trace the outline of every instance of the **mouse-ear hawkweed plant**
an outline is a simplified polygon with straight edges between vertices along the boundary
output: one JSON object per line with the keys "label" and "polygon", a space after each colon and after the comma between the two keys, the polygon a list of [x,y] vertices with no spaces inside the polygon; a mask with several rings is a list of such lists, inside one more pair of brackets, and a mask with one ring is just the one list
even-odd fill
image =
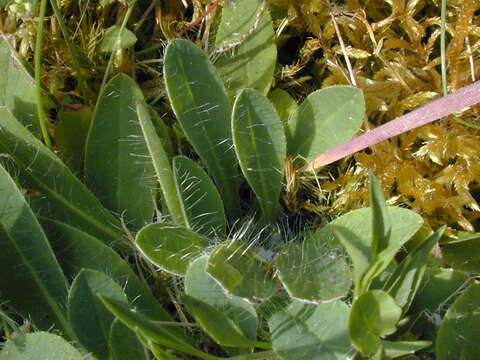
{"label": "mouse-ear hawkweed plant", "polygon": [[[78,105],[58,106],[63,146],[68,147],[69,125],[87,117],[88,130],[85,141],[75,143],[74,173],[40,138],[38,128],[27,115],[35,112],[35,98],[24,96],[34,104],[18,102],[18,93],[4,90],[33,83],[24,66],[18,66],[7,45],[0,43],[0,63],[11,77],[0,83],[0,227],[0,328],[6,341],[0,353],[1,360],[51,359],[53,351],[58,358],[111,360],[142,359],[322,359],[392,359],[405,357],[449,359],[461,353],[464,359],[475,359],[478,329],[479,284],[469,273],[478,273],[478,263],[467,256],[478,247],[479,234],[447,231],[442,225],[434,232],[419,214],[405,207],[388,206],[378,179],[369,173],[369,207],[353,210],[333,219],[306,214],[296,202],[303,165],[309,170],[319,165],[315,159],[352,139],[360,130],[367,112],[362,90],[344,85],[326,87],[308,94],[299,105],[285,92],[270,93],[276,61],[276,47],[270,10],[263,0],[243,0],[225,5],[216,36],[225,49],[233,44],[234,50],[211,56],[187,39],[170,40],[165,50],[162,67],[165,101],[176,117],[177,144],[171,145],[170,126],[164,123],[135,79],[123,72],[110,77],[111,60],[92,113]],[[421,118],[429,120],[477,102],[478,83],[424,107]],[[250,13],[233,39],[221,29],[234,27],[232,4]],[[33,333],[19,333],[21,319],[34,325]],[[254,66],[244,59],[251,53],[261,64]],[[390,127],[401,129],[402,117]]]}

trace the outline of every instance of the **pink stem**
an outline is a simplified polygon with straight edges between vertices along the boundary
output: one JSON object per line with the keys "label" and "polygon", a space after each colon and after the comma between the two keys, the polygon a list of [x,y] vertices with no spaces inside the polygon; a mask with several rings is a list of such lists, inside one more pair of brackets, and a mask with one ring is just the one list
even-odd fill
{"label": "pink stem", "polygon": [[205,13],[204,13],[187,27],[183,30],[181,31],[180,36],[181,36],[191,29],[199,23],[209,14],[213,11],[220,2],[222,0],[216,0],[206,11]]}
{"label": "pink stem", "polygon": [[311,171],[316,169],[383,141],[413,129],[427,124],[480,102],[480,80],[446,96],[435,100],[422,107],[401,116],[368,132],[330,150],[321,155],[301,169],[303,171]]}

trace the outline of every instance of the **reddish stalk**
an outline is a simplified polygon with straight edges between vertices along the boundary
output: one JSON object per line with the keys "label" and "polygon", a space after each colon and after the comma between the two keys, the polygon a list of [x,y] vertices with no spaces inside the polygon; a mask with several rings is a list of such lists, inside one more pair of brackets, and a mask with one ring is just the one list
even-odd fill
{"label": "reddish stalk", "polygon": [[433,101],[428,104],[395,119],[368,132],[330,150],[321,155],[301,169],[301,171],[312,171],[326,165],[359,151],[383,141],[429,123],[476,104],[480,102],[480,80],[473,83],[455,92]]}
{"label": "reddish stalk", "polygon": [[181,31],[180,36],[181,36],[198,24],[215,9],[220,2],[222,0],[216,0],[203,14],[188,26],[183,30]]}

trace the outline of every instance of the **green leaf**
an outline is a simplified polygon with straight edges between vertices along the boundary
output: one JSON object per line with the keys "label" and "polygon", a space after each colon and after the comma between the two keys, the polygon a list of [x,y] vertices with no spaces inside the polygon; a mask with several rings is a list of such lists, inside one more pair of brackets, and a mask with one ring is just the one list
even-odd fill
{"label": "green leaf", "polygon": [[108,29],[105,33],[104,37],[100,45],[99,51],[102,53],[109,53],[115,50],[115,45],[118,44],[118,49],[127,49],[132,46],[137,42],[137,38],[133,32],[126,28],[122,31],[122,35],[120,38],[120,32],[121,26],[115,25]]}
{"label": "green leaf", "polygon": [[431,236],[415,248],[411,253],[406,256],[396,269],[384,286],[383,290],[393,297],[396,303],[406,311],[412,302],[421,284],[427,265],[427,261],[431,251],[442,235],[446,227],[442,227]]}
{"label": "green leaf", "polygon": [[378,180],[372,172],[370,178],[369,192],[371,208],[372,208],[372,230],[373,234],[372,241],[372,250],[375,256],[380,252],[385,250],[388,246],[389,240],[391,233],[391,226],[383,191]]}
{"label": "green leaf", "polygon": [[350,337],[355,347],[364,354],[369,355],[376,354],[381,345],[381,337],[392,334],[396,331],[396,325],[401,316],[401,308],[397,305],[392,297],[382,290],[373,290],[365,293],[357,298],[352,307],[349,320],[349,331]]}
{"label": "green leaf", "polygon": [[458,270],[470,272],[480,273],[480,233],[475,233],[459,232],[456,239],[451,239],[450,241],[443,243],[441,247],[442,253],[442,262],[444,265],[448,265]]}
{"label": "green leaf", "polygon": [[174,155],[174,151],[172,143],[170,136],[169,130],[162,118],[158,114],[156,110],[151,107],[152,106],[147,105],[150,117],[156,132],[166,153],[168,158],[171,160]]}
{"label": "green leaf", "polygon": [[[68,277],[72,278],[83,268],[101,271],[108,269],[108,275],[122,286],[130,302],[135,302],[136,310],[141,313],[156,321],[174,321],[171,316],[158,302],[149,289],[136,275],[128,263],[112,249],[96,238],[67,224],[44,218],[43,223],[47,230],[50,238],[54,239],[53,245],[59,260]],[[175,336],[182,337],[186,341],[190,341],[182,330],[176,327],[167,329]]]}
{"label": "green leaf", "polygon": [[110,332],[110,345],[114,360],[149,360],[150,358],[146,349],[133,331],[116,318],[112,324]]}
{"label": "green leaf", "polygon": [[119,214],[125,214],[125,219],[133,224],[134,228],[139,228],[152,220],[154,211],[154,200],[156,192],[155,170],[150,157],[137,116],[135,108],[137,100],[143,101],[143,93],[132,78],[120,73],[108,82],[99,97],[97,106],[89,132],[86,144],[85,165],[85,176],[87,184],[107,208]]}
{"label": "green leaf", "polygon": [[421,285],[413,301],[411,308],[413,313],[426,312],[432,314],[438,313],[442,315],[459,294],[459,290],[469,282],[470,278],[468,274],[452,269],[431,269],[427,268]]}
{"label": "green leaf", "polygon": [[70,106],[66,106],[59,111],[57,115],[57,122],[55,126],[55,146],[60,150],[59,155],[65,164],[74,172],[81,172],[84,156],[84,149],[85,141],[88,131],[90,120],[92,116],[90,108],[82,106],[78,107]]}
{"label": "green leaf", "polygon": [[368,289],[369,285],[374,277],[378,276],[387,267],[403,244],[411,238],[421,226],[423,222],[421,216],[412,211],[403,208],[393,207],[387,207],[390,218],[396,220],[392,224],[391,236],[390,237],[388,247],[375,256],[372,247],[373,230],[372,229],[372,212],[370,208],[358,209],[350,212],[334,220],[313,235],[314,238],[322,238],[329,242],[332,238],[342,243],[349,255],[353,263],[353,275],[355,288],[355,292],[357,296]]}
{"label": "green leaf", "polygon": [[279,277],[290,296],[294,298],[312,302],[320,303],[326,301],[330,301],[347,295],[352,283],[350,271],[344,255],[342,253],[342,249],[331,247],[319,238],[307,238],[303,243],[293,242],[285,244],[275,260],[275,264],[277,268]]}
{"label": "green leaf", "polygon": [[423,349],[431,345],[431,341],[394,341],[396,342],[390,341],[382,340],[382,343],[385,354],[389,359],[392,359],[410,354]]}
{"label": "green leaf", "polygon": [[216,37],[216,47],[220,47],[227,46],[240,40],[250,31],[254,24],[262,4],[262,0],[226,0],[222,12],[222,16]]}
{"label": "green leaf", "polygon": [[70,344],[63,338],[57,335],[44,332],[35,332],[37,333],[24,334],[7,341],[3,349],[0,354],[1,360],[53,360],[82,360],[82,355]]}
{"label": "green leaf", "polygon": [[161,187],[162,194],[170,214],[177,225],[186,225],[186,220],[182,211],[179,195],[177,195],[176,186],[170,162],[153,124],[151,120],[149,111],[145,103],[139,100],[136,105],[136,109],[138,118],[149,153],[151,157],[156,174]]}
{"label": "green leaf", "polygon": [[19,58],[17,58],[17,54],[11,51],[4,39],[0,38],[0,67],[2,70],[2,76],[0,76],[0,106],[6,106],[19,121],[32,133],[38,137],[41,135],[36,104],[35,80],[25,68]]}
{"label": "green leaf", "polygon": [[[240,333],[241,337],[253,341],[256,339],[258,320],[255,308],[248,302],[235,296],[227,295],[214,279],[205,271],[209,257],[205,255],[194,260],[188,267],[185,277],[185,290],[186,294],[208,305],[217,312],[221,312],[222,316],[218,315],[222,322],[228,322],[235,332]],[[227,345],[223,338],[224,327],[220,331],[220,326],[215,323],[206,323],[203,327],[208,334],[221,344]],[[232,345],[236,347],[242,345]]]}
{"label": "green leaf", "polygon": [[16,310],[26,318],[31,318],[37,327],[45,330],[50,329],[53,325],[70,337],[74,338],[71,328],[61,304],[65,302],[67,295],[67,282],[44,233],[35,216],[12,179],[0,164],[0,268],[2,275],[0,279],[0,294],[2,301],[8,301],[9,305]]}
{"label": "green leaf", "polygon": [[188,227],[209,238],[219,237],[223,238],[226,237],[226,220],[223,202],[217,189],[211,180],[200,166],[190,159],[183,156],[176,156],[173,162],[176,190],[180,199],[181,209],[188,224]]}
{"label": "green leaf", "polygon": [[191,260],[200,255],[208,244],[206,239],[191,230],[187,228],[165,223],[154,223],[146,226],[139,231],[136,238],[136,243],[137,247],[148,260],[163,270],[173,274],[181,276],[185,274],[187,267]]}
{"label": "green leaf", "polygon": [[[56,155],[23,127],[11,114],[6,108],[0,108],[0,116],[2,123],[0,130],[0,149],[10,155],[22,169],[21,176],[25,176],[32,183],[32,188],[42,191],[42,198],[35,201],[36,209],[42,215],[71,224],[80,229],[97,237],[109,245],[123,247],[125,239],[119,230],[121,223],[103,207],[98,200],[71,172],[59,159]],[[131,250],[124,247],[125,250]]]}
{"label": "green leaf", "polygon": [[288,149],[288,155],[294,157],[298,155],[303,156],[307,161],[311,161],[319,155],[336,146],[344,143],[352,138],[359,130],[363,121],[365,112],[365,101],[361,90],[350,86],[337,85],[325,88],[314,92],[309,95],[290,119],[286,130]]}
{"label": "green leaf", "polygon": [[248,347],[253,347],[256,345],[256,341],[248,338],[243,335],[240,329],[226,317],[223,313],[212,306],[202,301],[187,295],[183,295],[181,301],[186,307],[203,329],[219,344],[223,346]]}
{"label": "green leaf", "polygon": [[227,241],[217,246],[210,256],[206,270],[209,274],[215,278],[218,282],[227,292],[240,297],[248,299],[254,302],[267,299],[275,293],[277,289],[277,284],[272,278],[272,274],[266,273],[264,269],[265,264],[252,254],[248,249],[246,244],[241,244],[237,241]]}
{"label": "green leaf", "polygon": [[[93,270],[82,269],[74,280],[69,293],[67,306],[69,319],[80,343],[99,360],[107,360],[111,359],[110,340],[110,332],[114,316],[104,306],[97,295],[101,294],[110,298],[128,305],[128,300],[120,285],[103,273]],[[136,336],[135,333],[130,332],[130,336]]]}
{"label": "green leaf", "polygon": [[279,88],[276,88],[268,93],[267,97],[274,106],[282,122],[285,126],[288,124],[289,118],[298,110],[298,105],[294,98],[290,94],[284,90]]}
{"label": "green leaf", "polygon": [[267,99],[255,90],[245,89],[237,96],[233,109],[232,120],[233,140],[237,156],[243,173],[257,197],[266,220],[273,223],[276,219],[278,210],[280,193],[284,176],[284,163],[286,155],[286,142],[283,127],[274,107]]}
{"label": "green leaf", "polygon": [[208,360],[216,360],[220,358],[202,352],[196,349],[182,339],[173,335],[165,329],[166,326],[157,325],[142,314],[131,310],[129,306],[127,306],[120,302],[98,295],[106,307],[121,321],[131,329],[139,332],[141,336],[151,340],[158,344],[170,349],[176,350],[188,354],[197,356],[200,358]]}
{"label": "green leaf", "polygon": [[[245,88],[250,88],[255,89],[264,95],[267,94],[272,82],[277,56],[277,51],[275,41],[275,36],[272,21],[268,9],[266,9],[255,30],[245,39],[231,52],[223,52],[215,62],[215,66],[225,83],[229,97],[233,99],[237,92]],[[246,13],[241,10],[234,11],[234,16],[244,16]],[[235,1],[238,3],[248,3],[249,1]],[[237,27],[241,23],[231,23]],[[227,7],[222,11],[225,13]],[[228,0],[227,4],[232,2]]]}
{"label": "green leaf", "polygon": [[238,191],[239,182],[238,171],[238,163],[233,149],[230,116],[231,112],[229,103],[223,83],[205,53],[187,40],[177,39],[169,43],[166,50],[164,61],[164,75],[168,97],[185,134],[208,169],[218,187],[229,213],[234,218],[240,216],[240,205]]}
{"label": "green leaf", "polygon": [[466,292],[459,297],[449,309],[444,318],[437,337],[436,342],[435,352],[437,360],[474,360],[478,359],[479,352],[480,332],[480,285],[476,284],[469,287]]}
{"label": "green leaf", "polygon": [[295,301],[286,308],[272,315],[268,321],[274,350],[282,360],[297,360],[301,359],[318,360],[345,360],[351,351],[351,344],[348,333],[348,318],[350,309],[345,303],[338,301],[316,305]]}

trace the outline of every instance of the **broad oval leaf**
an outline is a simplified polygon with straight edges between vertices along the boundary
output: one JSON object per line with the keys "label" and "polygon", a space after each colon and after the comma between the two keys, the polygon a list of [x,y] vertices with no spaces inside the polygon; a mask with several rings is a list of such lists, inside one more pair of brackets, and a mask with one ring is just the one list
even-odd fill
{"label": "broad oval leaf", "polygon": [[480,273],[480,233],[458,232],[455,239],[442,243],[441,249],[442,251],[442,263],[462,271]]}
{"label": "broad oval leaf", "polygon": [[366,208],[354,210],[334,220],[315,233],[313,237],[325,242],[340,241],[348,253],[353,263],[353,275],[355,290],[357,296],[366,291],[373,278],[379,275],[389,264],[397,252],[418,230],[422,226],[423,220],[420,215],[407,209],[395,207],[387,207],[390,218],[395,220],[392,224],[391,234],[389,238],[388,246],[382,251],[375,256],[372,246],[373,231],[372,226],[372,213],[371,208]]}
{"label": "broad oval leaf", "polygon": [[0,148],[11,156],[21,168],[20,176],[27,179],[32,184],[32,188],[41,191],[43,196],[35,202],[35,208],[41,215],[63,221],[97,237],[109,245],[119,247],[125,250],[132,251],[124,245],[125,238],[119,230],[121,226],[119,220],[107,211],[98,200],[60,160],[56,155],[22,126],[11,114],[7,109],[0,107],[0,117],[2,121],[0,129]]}
{"label": "broad oval leaf", "polygon": [[208,244],[207,240],[191,230],[187,228],[170,224],[162,223],[154,223],[146,226],[139,231],[136,237],[136,243],[137,247],[148,260],[163,270],[173,274],[182,276],[185,274],[187,267],[191,260],[199,256],[205,249]]}
{"label": "broad oval leaf", "polygon": [[[69,293],[67,306],[69,319],[80,343],[99,360],[107,360],[111,359],[112,355],[110,347],[110,332],[114,317],[112,313],[108,311],[100,300],[97,295],[102,294],[125,304],[129,304],[127,298],[120,285],[103,273],[93,270],[83,269],[77,276],[73,282]],[[137,336],[131,330],[129,336]]]}
{"label": "broad oval leaf", "polygon": [[[206,272],[206,268],[209,257],[205,255],[194,260],[188,267],[185,277],[185,290],[186,294],[209,305],[218,312],[223,314],[222,320],[231,323],[231,326],[244,337],[252,341],[256,339],[258,320],[255,308],[250,304],[244,300],[231,295],[227,295],[214,279]],[[204,324],[204,329],[208,333],[221,344],[226,345],[226,343],[223,339],[225,329],[217,325],[217,323]],[[238,344],[232,346],[242,346]]]}
{"label": "broad oval leaf", "polygon": [[359,130],[364,118],[365,110],[365,101],[361,90],[350,86],[336,85],[312,92],[305,100],[289,120],[286,133],[289,157],[301,156],[310,161],[326,151],[351,139]]}
{"label": "broad oval leaf", "polygon": [[135,107],[137,100],[143,100],[143,93],[132,78],[120,73],[108,82],[98,99],[98,104],[88,134],[85,152],[85,176],[87,184],[107,208],[119,214],[125,213],[125,219],[133,224],[134,228],[139,228],[152,220],[154,211],[154,201],[156,190],[155,171],[138,121]]}
{"label": "broad oval leaf", "polygon": [[244,38],[244,37],[252,28],[261,9],[262,0],[226,0],[222,12],[222,16],[216,36],[216,47],[220,48],[221,47],[228,46]]}
{"label": "broad oval leaf", "polygon": [[1,360],[29,360],[33,359],[38,360],[49,360],[53,359],[58,360],[82,360],[83,358],[79,351],[75,348],[63,338],[57,335],[45,332],[36,332],[34,333],[24,334],[7,341],[3,349],[0,353]]}
{"label": "broad oval leaf", "polygon": [[373,290],[365,293],[358,297],[354,302],[351,311],[349,321],[349,331],[350,337],[355,347],[364,354],[369,355],[376,354],[381,345],[381,338],[396,331],[396,325],[401,316],[402,310],[395,302],[393,298],[385,292],[381,290]]}
{"label": "broad oval leaf", "polygon": [[131,307],[112,299],[109,299],[101,295],[98,295],[103,303],[120,321],[131,329],[137,332],[139,336],[155,342],[167,348],[177,350],[184,353],[197,356],[202,359],[213,360],[220,359],[220,358],[206,354],[198,350],[181,338],[176,336],[167,330],[168,327],[157,324],[144,315],[132,310]]}
{"label": "broad oval leaf", "polygon": [[316,305],[295,301],[286,308],[272,315],[268,320],[274,351],[283,360],[296,360],[300,359],[321,360],[345,360],[352,349],[348,331],[348,318],[350,310],[346,304],[338,300],[333,302]]}
{"label": "broad oval leaf", "polygon": [[240,205],[238,193],[239,180],[238,175],[238,163],[233,149],[230,117],[231,111],[225,88],[218,74],[205,53],[187,40],[177,39],[169,43],[166,50],[164,61],[164,75],[167,93],[176,116],[183,129],[185,134],[206,166],[217,185],[225,205],[232,217],[238,217],[240,213]]}
{"label": "broad oval leaf", "polygon": [[466,292],[459,297],[448,310],[444,318],[438,333],[436,341],[435,353],[438,360],[454,360],[458,359],[467,360],[474,360],[478,359],[479,353],[480,329],[480,285],[476,284],[469,287]]}
{"label": "broad oval leaf", "polygon": [[226,241],[216,247],[210,256],[206,270],[212,277],[216,279],[222,288],[229,293],[246,299],[253,302],[265,300],[274,294],[277,289],[277,284],[272,278],[272,274],[266,272],[264,268],[265,264],[248,249],[246,244],[241,244],[237,241]]}
{"label": "broad oval leaf", "polygon": [[169,212],[175,222],[180,225],[185,225],[186,221],[182,212],[180,201],[176,190],[176,186],[170,161],[167,154],[151,120],[150,114],[153,110],[149,111],[146,104],[141,101],[137,101],[136,107],[138,118],[148,150],[150,154],[157,177],[161,187],[162,194]]}
{"label": "broad oval leaf", "polygon": [[[275,35],[271,17],[267,8],[266,9],[253,32],[240,42],[233,51],[227,51],[222,53],[215,62],[215,67],[224,81],[229,97],[233,99],[237,92],[245,88],[250,88],[258,90],[262,94],[266,95],[271,85],[273,78],[277,56],[277,52],[275,40]],[[233,14],[241,16],[245,14],[242,10],[238,10]],[[222,15],[222,22],[225,15]],[[223,11],[226,12],[226,6]]]}
{"label": "broad oval leaf", "polygon": [[173,169],[175,177],[175,184],[181,206],[181,210],[188,223],[188,226],[198,233],[210,238],[219,237],[224,238],[226,235],[226,218],[223,203],[216,187],[201,167],[192,160],[183,156],[176,156],[173,161]]}
{"label": "broad oval leaf", "polygon": [[[53,246],[63,270],[68,278],[74,278],[82,268],[103,271],[108,268],[108,275],[122,286],[130,302],[135,302],[136,311],[147,316],[152,320],[159,321],[174,321],[169,312],[167,312],[153,295],[150,289],[139,279],[130,266],[119,254],[96,238],[82,231],[67,224],[48,219],[43,219],[42,223],[52,241]],[[175,327],[171,327],[166,330],[188,342],[194,342],[186,336],[182,329]]]}
{"label": "broad oval leaf", "polygon": [[121,26],[115,25],[108,29],[105,33],[104,37],[100,45],[99,51],[102,53],[109,53],[117,49],[126,49],[132,46],[137,42],[137,38],[133,32],[126,28],[122,32],[120,37]]}
{"label": "broad oval leaf", "polygon": [[286,126],[290,117],[297,111],[298,105],[294,98],[286,91],[280,88],[276,88],[268,93],[267,97],[272,103],[276,109],[283,124]]}
{"label": "broad oval leaf", "polygon": [[34,214],[28,205],[22,194],[4,168],[0,164],[0,268],[2,275],[0,279],[0,297],[26,318],[31,318],[36,326],[40,329],[49,330],[53,325],[70,337],[74,338],[71,328],[61,304],[65,302],[67,295],[67,282],[44,233]]}
{"label": "broad oval leaf", "polygon": [[232,120],[233,140],[237,156],[243,173],[258,199],[264,216],[268,222],[272,222],[276,220],[279,204],[279,200],[284,174],[284,163],[286,155],[286,143],[284,130],[279,117],[275,109],[268,99],[255,90],[245,89],[237,96],[233,109]]}
{"label": "broad oval leaf", "polygon": [[181,301],[203,329],[219,344],[224,346],[241,347],[254,347],[258,343],[254,340],[247,338],[235,324],[229,320],[227,316],[222,312],[207,303],[188,295],[183,295]]}
{"label": "broad oval leaf", "polygon": [[275,264],[277,268],[279,277],[290,296],[297,299],[305,301],[318,303],[335,300],[344,296],[349,292],[352,282],[348,264],[344,255],[342,249],[329,247],[329,245],[308,237],[303,243],[295,242],[285,244],[275,260]]}

